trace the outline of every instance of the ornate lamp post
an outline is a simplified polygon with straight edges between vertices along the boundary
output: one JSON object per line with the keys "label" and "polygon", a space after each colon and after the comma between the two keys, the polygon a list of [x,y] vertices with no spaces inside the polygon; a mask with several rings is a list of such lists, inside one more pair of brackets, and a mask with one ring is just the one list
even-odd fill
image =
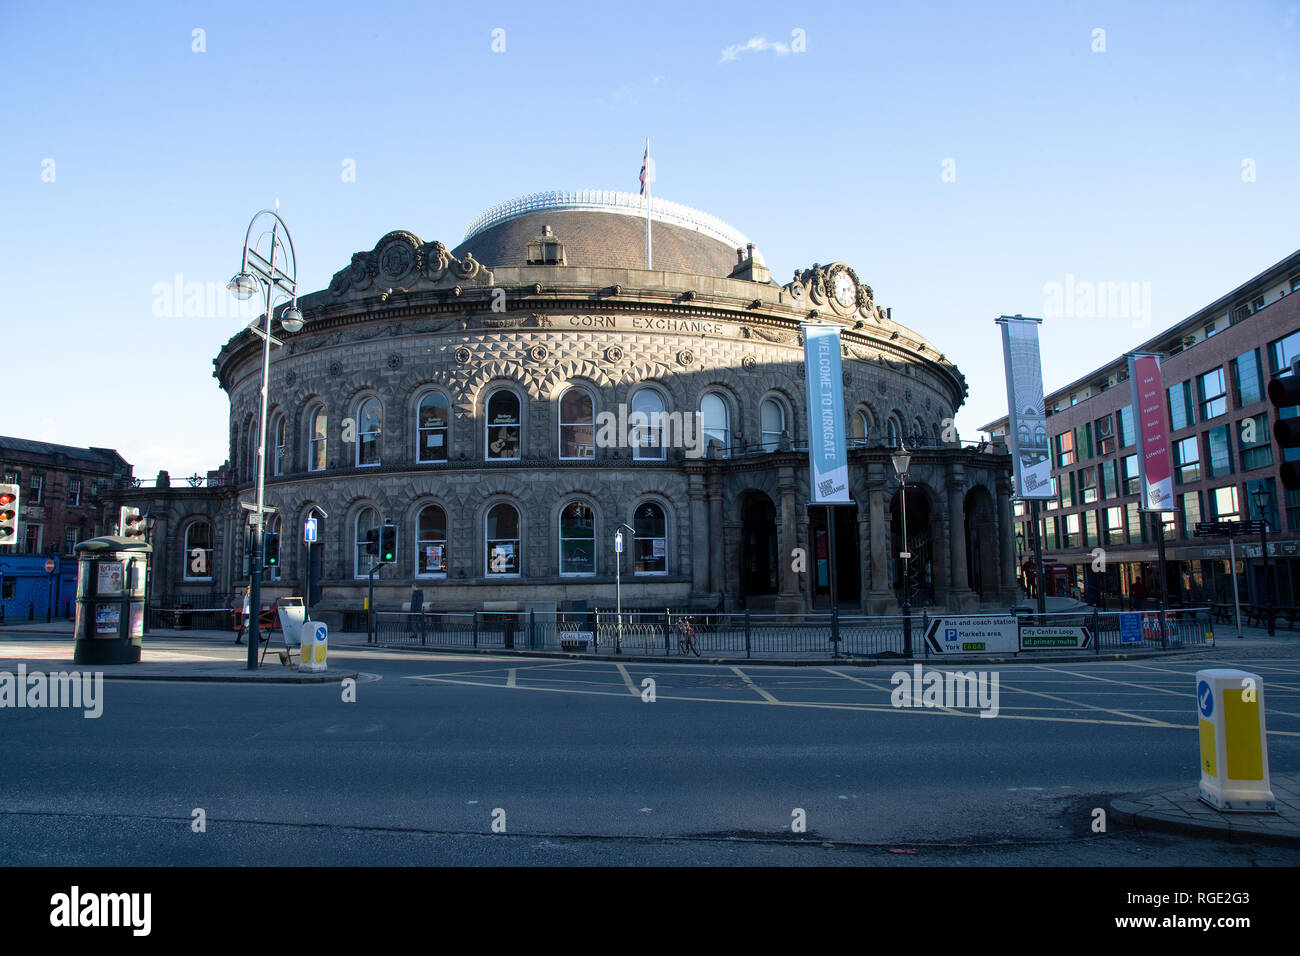
{"label": "ornate lamp post", "polygon": [[[303,327],[304,319],[297,306],[296,287],[296,259],[290,234],[283,220],[274,210],[263,209],[253,217],[247,230],[240,270],[226,286],[237,299],[248,300],[261,289],[265,297],[265,312],[247,328],[263,339],[263,355],[260,394],[259,444],[255,469],[256,499],[252,509],[252,538],[250,558],[250,607],[248,669],[257,669],[260,640],[260,611],[263,546],[264,488],[270,344],[283,345],[271,335],[273,311],[278,298],[289,301],[289,306],[281,311],[280,324],[284,331],[295,334]],[[253,228],[261,218],[269,216],[273,220],[272,229],[252,239]],[[257,250],[269,236],[269,248],[265,256]]]}
{"label": "ornate lamp post", "polygon": [[899,556],[903,561],[903,599],[902,608],[904,616],[904,657],[912,657],[911,641],[910,595],[909,564],[911,554],[908,548],[908,539],[906,517],[906,482],[911,456],[904,443],[900,443],[900,450],[891,455],[891,460],[900,484],[901,510],[902,549]]}
{"label": "ornate lamp post", "polygon": [[621,641],[623,633],[623,627],[621,611],[621,571],[622,555],[625,548],[622,529],[626,529],[635,539],[636,531],[625,523],[620,523],[615,530],[616,591],[616,615],[617,621],[616,644],[616,653],[621,653]]}

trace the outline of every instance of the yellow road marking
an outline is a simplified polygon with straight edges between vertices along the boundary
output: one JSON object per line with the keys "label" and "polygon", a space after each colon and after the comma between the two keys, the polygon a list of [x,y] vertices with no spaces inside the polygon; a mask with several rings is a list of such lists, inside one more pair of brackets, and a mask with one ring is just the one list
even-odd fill
{"label": "yellow road marking", "polygon": [[743,682],[761,696],[767,701],[773,703],[782,703],[765,690],[757,686],[748,675],[745,674],[738,666],[732,665],[731,670],[742,679]]}

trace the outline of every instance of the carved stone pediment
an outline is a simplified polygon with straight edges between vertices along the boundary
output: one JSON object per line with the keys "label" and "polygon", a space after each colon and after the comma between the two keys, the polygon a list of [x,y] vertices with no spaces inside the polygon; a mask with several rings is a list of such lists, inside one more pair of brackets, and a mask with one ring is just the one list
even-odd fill
{"label": "carved stone pediment", "polygon": [[330,295],[340,298],[387,292],[409,292],[419,290],[451,289],[458,286],[489,287],[493,284],[492,272],[468,255],[463,259],[455,258],[443,243],[437,241],[426,243],[412,233],[399,229],[384,236],[371,251],[355,253],[349,266],[334,275],[329,286]]}

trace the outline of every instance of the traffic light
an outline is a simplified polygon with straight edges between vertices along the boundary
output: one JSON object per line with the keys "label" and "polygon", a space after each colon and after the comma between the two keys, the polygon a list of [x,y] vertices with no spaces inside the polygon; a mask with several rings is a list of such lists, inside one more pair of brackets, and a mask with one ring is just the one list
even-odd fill
{"label": "traffic light", "polygon": [[279,565],[280,551],[280,534],[277,532],[270,532],[265,535],[264,541],[265,561],[265,567],[275,567]]}
{"label": "traffic light", "polygon": [[16,546],[18,534],[17,524],[18,520],[20,499],[20,488],[18,484],[0,484],[0,545],[7,545]]}
{"label": "traffic light", "polygon": [[395,563],[397,548],[397,534],[398,530],[396,525],[385,525],[381,527],[380,540],[380,563]]}
{"label": "traffic light", "polygon": [[143,538],[145,534],[145,519],[139,508],[123,506],[120,510],[120,519],[119,523],[120,535],[127,538]]}
{"label": "traffic light", "polygon": [[[1300,373],[1294,363],[1290,374],[1273,378],[1268,382],[1267,393],[1274,410],[1273,436],[1280,453],[1280,476],[1283,487],[1289,491],[1300,490],[1300,419],[1293,408],[1300,404]],[[1290,416],[1283,418],[1283,410],[1290,410]]]}
{"label": "traffic light", "polygon": [[377,555],[379,552],[379,533],[378,529],[371,529],[366,532],[366,553],[372,555]]}

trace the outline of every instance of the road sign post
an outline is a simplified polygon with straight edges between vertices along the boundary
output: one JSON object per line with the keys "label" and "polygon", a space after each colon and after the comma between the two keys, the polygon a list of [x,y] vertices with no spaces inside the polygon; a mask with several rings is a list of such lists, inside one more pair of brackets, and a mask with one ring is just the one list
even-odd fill
{"label": "road sign post", "polygon": [[306,588],[304,596],[305,621],[310,621],[311,571],[311,546],[317,539],[318,528],[316,517],[307,517],[304,522],[304,540],[307,549],[306,566]]}

